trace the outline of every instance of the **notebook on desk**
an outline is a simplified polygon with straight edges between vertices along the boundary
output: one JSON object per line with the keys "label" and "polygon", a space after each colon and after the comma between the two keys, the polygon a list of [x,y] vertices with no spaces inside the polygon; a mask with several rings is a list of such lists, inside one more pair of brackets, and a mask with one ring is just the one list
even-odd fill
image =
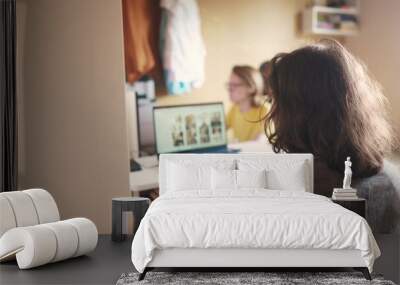
{"label": "notebook on desk", "polygon": [[227,147],[227,139],[224,108],[222,102],[208,103],[168,106],[154,107],[153,112],[153,119],[157,154],[166,153],[235,153],[241,151],[238,149],[232,149]]}

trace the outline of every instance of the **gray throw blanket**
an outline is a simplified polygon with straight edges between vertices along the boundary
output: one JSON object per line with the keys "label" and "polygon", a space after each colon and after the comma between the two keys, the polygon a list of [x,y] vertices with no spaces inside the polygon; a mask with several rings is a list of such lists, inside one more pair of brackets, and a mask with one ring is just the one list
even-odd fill
{"label": "gray throw blanket", "polygon": [[368,178],[357,181],[353,187],[357,189],[358,196],[367,200],[367,220],[374,233],[395,233],[400,234],[400,170],[398,166],[386,160],[384,162],[384,166],[380,173]]}

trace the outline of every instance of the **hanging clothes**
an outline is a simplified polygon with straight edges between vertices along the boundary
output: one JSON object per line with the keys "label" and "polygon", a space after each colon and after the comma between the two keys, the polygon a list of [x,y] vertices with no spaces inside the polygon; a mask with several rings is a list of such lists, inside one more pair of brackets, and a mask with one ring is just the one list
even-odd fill
{"label": "hanging clothes", "polygon": [[161,11],[158,0],[122,0],[123,16],[124,46],[125,59],[126,81],[132,83],[144,75],[157,73],[157,70],[160,66],[160,62],[158,50],[158,42]]}
{"label": "hanging clothes", "polygon": [[196,0],[161,0],[160,4],[163,9],[160,32],[160,38],[161,54],[163,65],[165,79],[168,93],[172,95],[180,94],[189,92],[193,88],[197,88],[201,87],[204,81],[204,64],[206,52],[201,32],[201,25],[199,12]]}

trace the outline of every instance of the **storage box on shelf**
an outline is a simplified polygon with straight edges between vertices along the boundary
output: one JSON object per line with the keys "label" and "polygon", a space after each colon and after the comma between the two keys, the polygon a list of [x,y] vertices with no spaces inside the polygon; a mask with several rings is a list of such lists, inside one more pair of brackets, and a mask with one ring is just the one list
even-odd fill
{"label": "storage box on shelf", "polygon": [[353,36],[358,34],[360,28],[359,19],[359,5],[357,1],[355,6],[339,7],[317,6],[312,6],[305,9],[302,14],[302,28],[304,34],[313,35],[347,36]]}

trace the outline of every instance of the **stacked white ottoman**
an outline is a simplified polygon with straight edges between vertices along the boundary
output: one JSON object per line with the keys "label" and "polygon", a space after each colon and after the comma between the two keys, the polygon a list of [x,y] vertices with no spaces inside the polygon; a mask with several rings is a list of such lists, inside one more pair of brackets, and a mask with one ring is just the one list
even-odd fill
{"label": "stacked white ottoman", "polygon": [[30,189],[23,191],[17,191],[0,193],[0,262],[16,258],[18,265],[20,269],[26,269],[35,267],[49,263],[83,255],[95,249],[97,244],[98,236],[97,228],[93,222],[85,218],[77,218],[60,221],[59,211],[53,198],[47,190],[39,189]]}

